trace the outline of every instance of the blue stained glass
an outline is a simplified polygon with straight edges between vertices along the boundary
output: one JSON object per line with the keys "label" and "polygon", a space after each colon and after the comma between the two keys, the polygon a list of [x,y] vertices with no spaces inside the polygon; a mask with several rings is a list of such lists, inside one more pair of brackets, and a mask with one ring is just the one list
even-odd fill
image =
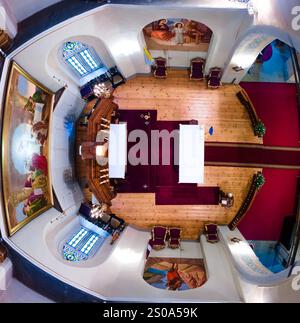
{"label": "blue stained glass", "polygon": [[73,262],[77,262],[87,260],[89,256],[93,253],[97,251],[107,238],[106,232],[104,230],[103,234],[98,234],[82,226],[63,246],[63,256],[65,260]]}
{"label": "blue stained glass", "polygon": [[86,48],[86,46],[80,42],[75,41],[69,42],[71,41],[64,43],[63,52],[63,56],[66,60],[67,59],[72,56],[78,53]]}
{"label": "blue stained glass", "polygon": [[88,46],[80,42],[76,41],[70,41],[65,43],[64,42],[63,51],[63,57],[68,64],[82,77],[104,66],[100,59],[94,52],[90,50]]}

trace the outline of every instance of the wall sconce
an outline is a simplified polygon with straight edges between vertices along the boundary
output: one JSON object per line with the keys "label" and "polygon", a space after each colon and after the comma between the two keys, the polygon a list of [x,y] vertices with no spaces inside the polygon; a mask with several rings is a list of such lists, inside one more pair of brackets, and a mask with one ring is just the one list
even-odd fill
{"label": "wall sconce", "polygon": [[240,66],[234,66],[232,69],[237,72],[244,71],[244,68]]}

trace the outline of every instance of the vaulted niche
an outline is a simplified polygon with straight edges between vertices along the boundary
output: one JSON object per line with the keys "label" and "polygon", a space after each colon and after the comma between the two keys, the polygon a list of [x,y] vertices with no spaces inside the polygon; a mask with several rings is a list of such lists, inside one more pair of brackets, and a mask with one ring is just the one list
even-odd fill
{"label": "vaulted niche", "polygon": [[94,72],[99,69],[104,67],[103,63],[97,54],[94,49],[78,41],[69,41],[64,43],[62,52],[63,58],[68,66],[71,68],[72,72],[76,74],[80,78]]}
{"label": "vaulted niche", "polygon": [[208,52],[209,46],[213,33],[209,27],[197,21],[179,18],[172,18],[168,19],[162,19],[152,22],[143,28],[143,32],[148,50],[162,50],[185,51]]}

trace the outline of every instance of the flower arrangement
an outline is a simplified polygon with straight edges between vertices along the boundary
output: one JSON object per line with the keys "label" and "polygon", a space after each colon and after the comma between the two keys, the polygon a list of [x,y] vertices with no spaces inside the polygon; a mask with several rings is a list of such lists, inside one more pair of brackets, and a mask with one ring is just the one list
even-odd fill
{"label": "flower arrangement", "polygon": [[261,137],[263,137],[264,136],[266,132],[266,128],[264,124],[261,120],[258,120],[254,127],[254,131],[256,136]]}
{"label": "flower arrangement", "polygon": [[255,183],[254,183],[257,190],[259,190],[265,183],[265,179],[262,173],[260,172],[256,174]]}

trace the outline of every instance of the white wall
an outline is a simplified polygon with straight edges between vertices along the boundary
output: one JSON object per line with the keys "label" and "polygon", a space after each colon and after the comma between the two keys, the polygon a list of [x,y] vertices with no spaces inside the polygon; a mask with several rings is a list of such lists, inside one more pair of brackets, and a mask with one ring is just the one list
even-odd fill
{"label": "white wall", "polygon": [[[55,109],[52,117],[50,146],[51,152],[51,161],[50,166],[53,188],[57,198],[63,210],[65,211],[76,206],[78,207],[83,199],[83,194],[75,178],[73,183],[66,183],[64,177],[64,172],[66,171],[75,174],[74,164],[75,166],[75,160],[70,160],[70,157],[74,156],[74,145],[73,145],[65,124],[67,118],[75,121],[78,117],[85,103],[79,96],[75,96],[67,88],[64,92]],[[73,138],[73,144],[75,139]]]}
{"label": "white wall", "polygon": [[185,51],[162,50],[161,50],[150,50],[152,57],[163,57],[167,59],[167,66],[170,67],[177,67],[186,68],[190,66],[191,62],[191,60],[197,57],[202,57],[200,58],[206,59],[207,57],[207,52]]}

